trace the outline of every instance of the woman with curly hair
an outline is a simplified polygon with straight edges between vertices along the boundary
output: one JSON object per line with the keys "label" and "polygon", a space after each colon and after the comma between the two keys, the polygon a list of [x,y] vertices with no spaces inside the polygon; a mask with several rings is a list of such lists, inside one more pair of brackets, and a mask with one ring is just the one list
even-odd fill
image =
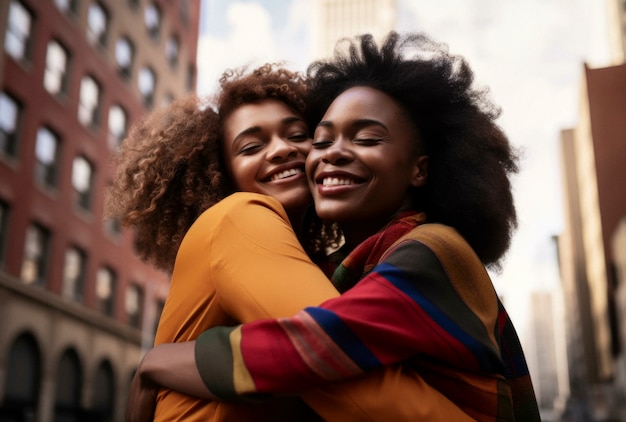
{"label": "woman with curly hair", "polygon": [[[225,400],[302,391],[353,378],[386,365],[400,364],[417,372],[426,384],[441,393],[450,402],[437,408],[417,394],[412,399],[432,411],[421,420],[438,420],[453,408],[465,415],[453,420],[505,421],[539,421],[539,413],[523,352],[513,326],[492,285],[486,268],[497,267],[508,248],[517,221],[509,176],[517,170],[517,157],[507,138],[495,122],[500,110],[487,99],[486,91],[473,87],[473,73],[465,60],[421,34],[400,35],[392,31],[379,49],[369,34],[351,41],[330,60],[313,63],[308,69],[309,108],[319,119],[306,169],[318,216],[340,223],[349,253],[332,277],[335,284],[343,294],[316,307],[309,307],[288,318],[261,320],[233,327],[215,327],[202,334],[196,342],[159,346],[146,355],[139,369],[140,377],[190,394]],[[294,273],[294,283],[304,279]]]}
{"label": "woman with curly hair", "polygon": [[[339,294],[318,266],[323,246],[331,245],[336,236],[332,228],[322,231],[316,219],[307,216],[312,200],[304,174],[304,162],[311,145],[304,99],[307,88],[300,75],[278,66],[268,64],[252,71],[227,71],[221,80],[220,89],[212,101],[203,101],[195,96],[189,96],[149,115],[133,128],[116,156],[117,172],[107,196],[107,214],[136,229],[135,247],[142,258],[172,275],[170,290],[159,322],[155,344],[193,340],[207,328],[272,317],[286,317],[307,306],[316,305]],[[410,391],[423,390],[422,395],[433,394],[433,402],[440,400],[436,392],[424,387],[422,381],[398,368],[388,368],[361,381],[335,385],[329,389],[308,395],[307,400],[316,414],[298,398],[281,398],[257,404],[235,404],[202,400],[165,389],[159,390],[154,421],[199,420],[273,420],[319,420],[318,413],[327,419],[354,420],[395,420],[400,410],[394,400]],[[146,409],[142,404],[146,397],[131,396],[127,409],[152,416],[152,406]],[[292,283],[292,274],[303,276],[304,282]],[[148,403],[154,403],[154,388],[147,397]],[[411,405],[400,409],[410,414]]]}

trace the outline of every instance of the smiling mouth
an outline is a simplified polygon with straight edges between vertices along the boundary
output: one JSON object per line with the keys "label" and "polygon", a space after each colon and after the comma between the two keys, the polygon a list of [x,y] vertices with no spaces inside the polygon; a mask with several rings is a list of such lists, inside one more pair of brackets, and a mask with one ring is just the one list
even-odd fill
{"label": "smiling mouth", "polygon": [[281,180],[298,175],[303,173],[302,169],[296,168],[285,170],[283,171],[275,174],[270,177],[269,181],[276,181]]}

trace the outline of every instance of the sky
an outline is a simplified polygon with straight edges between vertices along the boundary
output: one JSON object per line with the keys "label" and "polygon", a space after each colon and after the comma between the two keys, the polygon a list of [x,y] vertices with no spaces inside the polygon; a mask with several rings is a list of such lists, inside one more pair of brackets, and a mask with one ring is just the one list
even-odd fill
{"label": "sky", "polygon": [[[559,277],[553,237],[562,231],[563,217],[559,151],[559,131],[576,126],[579,92],[584,63],[592,67],[608,66],[608,36],[604,0],[437,0],[398,0],[397,30],[425,32],[436,40],[448,44],[450,51],[465,57],[474,70],[476,84],[489,88],[492,98],[503,110],[498,122],[521,153],[520,172],[513,180],[519,225],[501,272],[492,274],[496,290],[502,296],[515,324],[524,327],[529,292],[550,290],[558,293]],[[198,47],[198,93],[211,93],[220,74],[225,68],[283,60],[294,70],[304,70],[311,59],[308,54],[313,2],[305,0],[202,0],[201,31]]]}

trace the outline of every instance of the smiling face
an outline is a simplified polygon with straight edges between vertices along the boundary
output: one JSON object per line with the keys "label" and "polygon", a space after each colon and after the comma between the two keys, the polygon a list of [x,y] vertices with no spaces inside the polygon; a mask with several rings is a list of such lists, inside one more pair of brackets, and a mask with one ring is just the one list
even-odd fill
{"label": "smiling face", "polygon": [[271,99],[243,105],[236,109],[224,121],[224,148],[225,162],[237,188],[241,191],[259,193],[271,196],[277,199],[290,215],[302,212],[312,202],[304,172],[305,160],[311,146],[308,127],[303,118],[281,101]]}
{"label": "smiling face", "polygon": [[351,242],[360,241],[382,227],[410,198],[410,188],[422,186],[426,180],[427,157],[420,154],[420,145],[417,140],[417,130],[398,103],[383,92],[369,87],[354,87],[345,91],[333,101],[315,131],[313,146],[307,160],[307,173],[317,212],[321,218],[340,222],[347,239]]}

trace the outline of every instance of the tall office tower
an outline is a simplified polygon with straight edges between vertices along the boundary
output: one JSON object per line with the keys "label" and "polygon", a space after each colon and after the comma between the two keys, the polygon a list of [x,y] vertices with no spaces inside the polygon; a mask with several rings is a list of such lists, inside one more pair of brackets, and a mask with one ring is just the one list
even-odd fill
{"label": "tall office tower", "polygon": [[124,138],[130,126],[145,113],[195,89],[196,57],[200,1],[194,0],[3,0],[0,4],[0,224],[0,421],[122,421],[129,382],[144,348],[152,344],[154,331],[168,287],[168,277],[140,261],[133,253],[132,233],[103,218],[103,192],[113,173],[110,156]]}
{"label": "tall office tower", "polygon": [[620,64],[626,62],[626,1],[622,0],[605,0],[607,4],[608,25],[609,37],[609,46],[612,64]]}
{"label": "tall office tower", "polygon": [[579,119],[575,128],[564,132],[561,140],[564,190],[565,218],[564,232],[559,238],[559,260],[566,304],[568,308],[568,353],[572,403],[579,411],[584,412],[582,420],[626,420],[626,380],[625,367],[626,339],[623,335],[626,320],[620,299],[624,297],[624,275],[618,272],[624,255],[624,226],[626,222],[626,181],[626,150],[624,140],[624,117],[626,109],[626,63],[616,66],[592,69],[585,65],[581,87]]}
{"label": "tall office tower", "polygon": [[542,414],[542,420],[557,420],[556,416],[561,412],[559,398],[561,394],[560,379],[564,377],[559,372],[558,358],[560,354],[558,350],[559,326],[557,318],[558,310],[552,292],[533,292],[530,297],[530,303],[529,322],[531,336],[527,340],[526,356],[530,365],[532,361],[531,374],[539,407]]}
{"label": "tall office tower", "polygon": [[345,37],[350,37],[364,33],[370,33],[378,39],[382,38],[386,33],[395,28],[396,20],[396,0],[321,0],[316,2],[312,37],[312,50],[314,59],[325,57],[331,54],[338,39]]}

